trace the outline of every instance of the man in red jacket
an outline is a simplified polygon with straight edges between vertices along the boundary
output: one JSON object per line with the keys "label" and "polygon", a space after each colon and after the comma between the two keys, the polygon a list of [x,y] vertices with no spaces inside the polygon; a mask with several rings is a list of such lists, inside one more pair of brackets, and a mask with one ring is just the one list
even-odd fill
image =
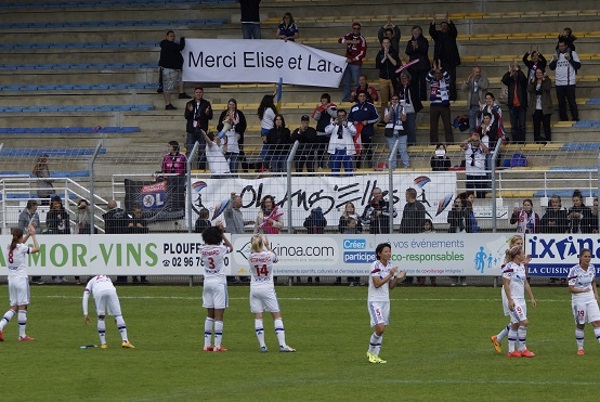
{"label": "man in red jacket", "polygon": [[346,51],[345,55],[348,65],[347,65],[342,78],[343,86],[344,86],[342,103],[350,101],[351,90],[358,85],[358,80],[360,75],[364,57],[366,56],[367,46],[366,40],[361,33],[361,23],[356,21],[352,24],[352,30],[353,31],[338,39],[338,43],[342,44],[346,44]]}

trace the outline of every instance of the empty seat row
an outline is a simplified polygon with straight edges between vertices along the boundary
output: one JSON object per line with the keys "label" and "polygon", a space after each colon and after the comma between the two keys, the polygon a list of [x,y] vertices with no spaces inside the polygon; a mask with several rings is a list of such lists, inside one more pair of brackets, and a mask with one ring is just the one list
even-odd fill
{"label": "empty seat row", "polygon": [[123,111],[145,111],[154,110],[154,106],[145,104],[135,105],[95,105],[73,106],[0,106],[0,113],[10,113],[33,112],[100,112]]}
{"label": "empty seat row", "polygon": [[236,2],[236,0],[99,0],[97,1],[60,1],[38,2],[14,2],[3,4],[3,9],[43,8],[95,8],[121,6],[133,6],[137,5],[150,6],[163,6],[189,4],[189,5],[202,4],[228,4]]}
{"label": "empty seat row", "polygon": [[96,133],[118,133],[123,134],[140,132],[140,127],[27,127],[23,128],[19,127],[20,128],[0,128],[0,134],[4,135],[13,134],[21,135],[22,134],[61,134]]}
{"label": "empty seat row", "polygon": [[156,89],[156,84],[136,83],[131,84],[62,84],[54,85],[50,84],[46,85],[37,85],[33,84],[25,85],[12,85],[0,86],[0,91],[47,91],[78,90],[128,90],[135,89],[139,90],[150,89]]}
{"label": "empty seat row", "polygon": [[0,70],[44,70],[51,69],[55,70],[74,69],[116,69],[139,68],[158,68],[156,62],[152,63],[78,63],[56,63],[34,64],[0,64]]}
{"label": "empty seat row", "polygon": [[135,48],[158,47],[159,43],[155,41],[128,41],[124,42],[81,42],[59,43],[29,43],[7,44],[0,45],[0,51],[11,50],[24,50],[47,49],[70,49],[91,48],[89,49],[98,48]]}
{"label": "empty seat row", "polygon": [[0,24],[0,29],[50,29],[92,27],[123,27],[152,26],[177,26],[200,25],[218,25],[228,23],[228,19],[185,19],[181,20],[142,20],[120,21],[88,21],[66,22],[30,22],[8,23]]}
{"label": "empty seat row", "polygon": [[[93,155],[95,149],[91,148],[82,148],[78,149],[2,149],[0,152],[0,157],[36,157],[44,155],[47,155],[51,157],[80,157]],[[101,148],[98,154],[106,154],[106,148]]]}

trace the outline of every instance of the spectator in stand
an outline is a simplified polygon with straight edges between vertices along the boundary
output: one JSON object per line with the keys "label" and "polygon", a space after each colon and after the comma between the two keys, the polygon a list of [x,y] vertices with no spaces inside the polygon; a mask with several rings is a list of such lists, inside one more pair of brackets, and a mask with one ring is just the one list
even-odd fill
{"label": "spectator in stand", "polygon": [[[425,219],[423,222],[422,233],[427,234],[437,233],[436,232],[434,228],[433,223],[431,219]],[[417,277],[417,281],[418,285],[423,286],[425,285],[426,281],[426,277]],[[431,286],[437,286],[437,281],[436,277],[432,276],[429,277],[429,278]]]}
{"label": "spectator in stand", "polygon": [[273,129],[275,124],[274,120],[278,112],[274,102],[274,95],[264,95],[258,108],[257,114],[261,122],[261,137],[263,145],[261,152],[261,156],[263,160],[263,170],[271,170],[270,161],[268,154],[267,136],[271,129]]}
{"label": "spectator in stand", "polygon": [[[553,195],[548,202],[548,204],[545,213],[540,221],[540,233],[547,234],[563,234],[567,232],[569,225],[567,216],[567,212],[562,206],[561,196],[557,195]],[[551,277],[549,283],[550,284],[556,284],[559,278]],[[566,279],[561,277],[561,283],[565,285]]]}
{"label": "spectator in stand", "polygon": [[401,38],[401,32],[399,27],[394,24],[391,20],[391,15],[388,15],[388,19],[385,25],[378,29],[378,39],[380,44],[383,44],[383,39],[386,38],[390,41],[391,47],[398,56],[399,54],[399,42]]}
{"label": "spectator in stand", "polygon": [[434,41],[434,60],[441,61],[449,75],[449,97],[451,101],[457,100],[456,81],[456,69],[461,63],[460,57],[457,44],[457,29],[453,22],[449,20],[447,12],[445,18],[440,25],[440,31],[436,30],[436,17],[434,13],[432,16],[432,21],[428,32]]}
{"label": "spectator in stand", "polygon": [[[38,205],[38,201],[31,199],[27,201],[26,208],[21,211],[18,218],[18,226],[24,233],[28,233],[30,226],[34,228],[36,234],[41,234],[42,230],[39,215],[37,211]],[[42,281],[41,276],[31,276],[31,282],[38,285],[42,285],[46,282]]]}
{"label": "spectator in stand", "polygon": [[261,39],[260,13],[259,8],[261,0],[237,0],[240,4],[241,14],[241,20],[243,39]]}
{"label": "spectator in stand", "polygon": [[416,123],[417,119],[417,113],[424,108],[414,87],[411,83],[412,82],[410,73],[406,70],[400,73],[400,84],[398,88],[398,95],[400,100],[400,104],[404,107],[405,113],[407,117],[403,125],[407,135],[407,145],[411,146],[416,145],[416,141],[417,127]]}
{"label": "spectator in stand", "polygon": [[[307,230],[307,233],[312,235],[319,234],[324,234],[325,227],[327,226],[327,221],[324,215],[321,206],[311,209],[310,213],[305,219],[303,225]],[[320,283],[320,279],[318,276],[314,278],[314,283]],[[308,277],[308,283],[313,283],[313,277]],[[302,278],[297,277],[297,281],[300,283]]]}
{"label": "spectator in stand", "polygon": [[[362,222],[360,218],[356,212],[354,204],[351,202],[345,203],[344,211],[339,219],[338,229],[341,234],[359,234],[363,232]],[[360,277],[348,277],[347,280],[350,286],[360,285]],[[341,277],[336,277],[336,284],[341,284]]]}
{"label": "spectator in stand", "polygon": [[573,206],[568,210],[567,219],[568,217],[569,226],[568,233],[579,234],[583,233],[584,234],[592,233],[593,228],[592,223],[593,219],[591,209],[584,205],[583,196],[579,190],[575,190],[572,197]]}
{"label": "spectator in stand", "polygon": [[380,115],[384,116],[384,111],[392,95],[397,92],[396,67],[400,62],[397,52],[391,47],[389,38],[384,38],[381,42],[381,49],[376,58],[376,66],[379,70],[379,86],[381,94],[380,105]]}
{"label": "spectator in stand", "polygon": [[386,126],[384,134],[386,138],[389,150],[391,151],[395,143],[399,140],[399,143],[396,151],[392,156],[390,167],[394,170],[397,166],[397,155],[399,155],[402,162],[402,167],[407,169],[410,165],[409,156],[407,150],[407,134],[404,129],[403,125],[407,118],[405,112],[404,108],[399,102],[399,95],[393,95],[390,105],[385,110],[383,120],[386,124]]}
{"label": "spectator in stand", "polygon": [[276,38],[286,41],[294,41],[299,38],[299,30],[297,26],[291,13],[289,12],[285,12],[282,18],[282,22],[278,26],[276,32]]}
{"label": "spectator in stand", "polygon": [[162,40],[159,45],[161,49],[159,62],[160,72],[162,79],[163,96],[166,110],[176,110],[177,108],[171,104],[171,94],[177,87],[179,91],[178,99],[190,99],[191,97],[184,92],[184,85],[182,79],[182,69],[184,61],[181,51],[185,48],[185,38],[181,37],[179,43],[175,43],[175,34],[173,30],[169,30],[166,35],[166,39]]}
{"label": "spectator in stand", "polygon": [[302,172],[305,165],[308,172],[313,173],[315,172],[313,155],[314,157],[314,150],[317,140],[317,134],[314,128],[310,127],[309,126],[310,119],[308,115],[303,115],[300,122],[300,126],[293,131],[291,135],[291,143],[300,142],[295,156],[296,172]]}
{"label": "spectator in stand", "polygon": [[365,38],[361,34],[361,24],[357,21],[352,23],[352,30],[353,31],[338,39],[338,43],[347,45],[345,55],[348,65],[347,65],[342,78],[344,88],[342,102],[346,102],[350,101],[351,90],[358,85],[358,81],[361,71],[363,60],[366,55],[367,45]]}
{"label": "spectator in stand", "polygon": [[416,96],[422,101],[428,100],[427,93],[426,79],[431,66],[428,54],[429,42],[422,34],[422,28],[415,24],[412,28],[412,37],[407,43],[405,52],[409,57],[409,62],[419,59],[419,61],[408,69],[412,77],[412,87]]}
{"label": "spectator in stand", "polygon": [[575,51],[576,49],[574,43],[575,40],[577,40],[577,37],[572,33],[572,29],[568,27],[565,27],[558,37],[558,41],[556,46],[556,50],[558,51],[561,40],[564,41],[567,46],[571,51]]}
{"label": "spectator in stand", "polygon": [[448,171],[452,165],[451,164],[451,160],[446,154],[446,147],[443,143],[438,143],[435,148],[434,155],[430,159],[430,164],[432,171]]}
{"label": "spectator in stand", "polygon": [[450,80],[448,72],[442,69],[441,61],[437,61],[437,66],[434,61],[434,69],[428,73],[427,79],[430,85],[430,144],[435,144],[439,142],[438,133],[438,124],[440,117],[444,127],[445,139],[446,143],[454,143],[450,105],[449,91]]}
{"label": "spectator in stand", "polygon": [[213,178],[221,177],[230,173],[229,164],[225,158],[223,150],[218,136],[213,132],[207,132],[200,130],[206,143],[205,152],[208,163],[209,169]]}
{"label": "spectator in stand", "polygon": [[185,155],[180,153],[180,147],[178,141],[170,141],[168,144],[169,149],[169,153],[164,156],[161,165],[161,172],[164,173],[173,174],[183,176],[186,174],[187,168],[187,159]]}
{"label": "spectator in stand", "polygon": [[537,69],[545,70],[547,65],[547,61],[543,55],[536,50],[530,49],[530,51],[525,53],[522,59],[523,63],[528,67],[528,75],[527,73],[528,82],[533,82],[536,78],[535,74]]}
{"label": "spectator in stand", "polygon": [[372,140],[375,132],[374,130],[374,126],[379,120],[379,116],[377,110],[373,104],[366,101],[366,92],[359,90],[357,94],[357,103],[352,106],[348,117],[348,121],[352,122],[360,134],[361,141],[368,167],[373,167],[373,160]]}
{"label": "spectator in stand", "polygon": [[330,138],[328,134],[325,131],[326,127],[330,124],[333,119],[337,118],[337,106],[331,102],[331,96],[327,93],[322,93],[319,104],[317,104],[312,114],[312,118],[317,121],[316,128],[317,140],[316,138],[317,145],[315,154],[317,166],[324,168],[328,165],[326,159],[328,146]]}
{"label": "spectator in stand", "polygon": [[487,147],[482,143],[478,133],[473,133],[468,139],[460,144],[465,153],[466,183],[466,188],[475,190],[477,198],[485,198],[486,191],[489,187],[489,183],[486,179],[486,155],[489,151]]}
{"label": "spectator in stand", "polygon": [[[551,141],[551,116],[553,112],[553,108],[551,92],[552,84],[550,79],[545,73],[543,69],[539,68],[535,70],[535,79],[529,82],[527,89],[529,94],[528,107],[529,112],[532,116],[533,120],[534,134],[534,141],[537,143],[545,143]],[[541,136],[541,127],[543,123],[544,137]]]}
{"label": "spectator in stand", "polygon": [[[41,205],[50,205],[49,199],[56,193],[53,187],[54,180],[50,179],[50,173],[48,164],[49,156],[48,154],[43,154],[37,158],[36,163],[34,167],[32,172],[35,177],[39,178],[36,185],[37,187],[37,195],[41,200]],[[24,233],[27,233],[27,230],[24,230]]]}
{"label": "spectator in stand", "polygon": [[326,127],[325,131],[330,137],[328,148],[329,157],[331,165],[331,173],[338,176],[343,163],[345,175],[352,175],[353,167],[352,156],[356,154],[356,148],[353,139],[356,133],[356,129],[352,122],[348,122],[346,109],[337,109],[337,118]]}
{"label": "spectator in stand", "polygon": [[237,173],[238,169],[238,162],[241,149],[239,145],[243,144],[243,137],[247,127],[247,124],[245,116],[243,112],[237,109],[237,100],[233,98],[228,100],[227,109],[222,112],[219,118],[219,122],[216,129],[219,131],[219,138],[226,137],[226,151],[224,155],[228,162],[231,173]]}
{"label": "spectator in stand", "polygon": [[467,102],[468,110],[470,133],[476,131],[477,127],[477,116],[480,110],[480,106],[484,99],[484,95],[489,87],[489,80],[481,73],[481,67],[476,66],[472,68],[472,72],[467,79],[461,86],[462,91],[466,92],[468,98]]}
{"label": "spectator in stand", "polygon": [[76,212],[76,216],[77,232],[79,234],[92,234],[92,226],[90,214],[89,205],[90,205],[88,201],[84,199],[80,199],[78,203],[78,208]]}
{"label": "spectator in stand", "polygon": [[427,213],[426,209],[421,202],[417,200],[417,191],[413,188],[408,188],[405,192],[405,197],[406,203],[404,207],[400,227],[400,233],[406,234],[417,233],[421,232]]}
{"label": "spectator in stand", "polygon": [[514,208],[510,220],[510,224],[518,224],[516,229],[517,233],[540,233],[540,220],[539,216],[533,209],[533,203],[531,199],[525,199],[522,204],[522,208],[520,209],[517,207]]}
{"label": "spectator in stand", "polygon": [[[498,135],[494,131],[494,126],[492,123],[493,119],[492,115],[486,112],[487,113],[483,113],[483,117],[481,123],[475,132],[479,134],[482,143],[489,148],[490,138],[495,135]],[[485,167],[489,169],[488,165]],[[486,155],[490,155],[489,153]]]}
{"label": "spectator in stand", "polygon": [[266,144],[268,145],[268,156],[270,160],[271,168],[273,172],[285,172],[286,170],[285,162],[288,154],[291,141],[291,136],[290,131],[286,126],[284,117],[280,114],[277,114],[274,119],[274,127],[268,132]]}
{"label": "spectator in stand", "polygon": [[447,222],[449,225],[448,233],[467,233],[467,225],[470,225],[470,220],[468,215],[467,206],[468,201],[464,200],[459,197],[456,197],[453,203],[452,209],[448,213],[447,218]]}
{"label": "spectator in stand", "polygon": [[270,234],[279,234],[284,225],[283,216],[283,212],[280,212],[278,206],[276,206],[274,197],[270,195],[265,195],[262,199],[260,205],[260,209],[257,215],[257,218],[255,222],[255,233]]}
{"label": "spectator in stand", "polygon": [[566,209],[562,208],[562,201],[560,195],[553,195],[550,199],[546,210],[540,222],[540,233],[563,234],[567,232],[569,226],[568,223],[567,213]]}
{"label": "spectator in stand", "polygon": [[184,116],[187,121],[186,126],[186,156],[188,157],[194,146],[195,142],[199,142],[198,169],[202,170],[206,170],[206,156],[203,152],[206,144],[200,130],[208,131],[209,120],[212,120],[213,114],[211,103],[203,98],[204,90],[202,86],[195,86],[194,99],[186,103],[186,107]]}
{"label": "spectator in stand", "polygon": [[488,91],[485,95],[485,103],[481,105],[481,110],[478,116],[477,125],[481,127],[486,113],[490,115],[491,119],[489,123],[485,124],[489,137],[489,148],[493,150],[496,146],[498,138],[505,136],[504,128],[502,120],[502,110],[498,104],[496,103],[494,94]]}
{"label": "spectator in stand", "polygon": [[200,234],[204,232],[207,228],[212,227],[212,224],[209,218],[210,214],[209,210],[205,208],[201,208],[198,212],[198,217],[195,223],[195,225],[194,232]]}
{"label": "spectator in stand", "polygon": [[[47,234],[71,234],[69,215],[63,205],[62,199],[56,194],[51,200],[50,210],[48,212],[46,219]],[[56,283],[66,283],[69,281],[63,276],[52,276],[52,280]]]}
{"label": "spectator in stand", "polygon": [[226,225],[226,232],[233,234],[243,234],[245,226],[253,223],[253,221],[248,221],[244,220],[242,210],[241,212],[242,202],[242,198],[234,192],[232,192],[230,201],[225,209],[224,214],[225,221]]}
{"label": "spectator in stand", "polygon": [[576,102],[576,76],[577,72],[581,67],[581,63],[577,53],[569,48],[568,40],[563,39],[559,39],[557,53],[554,54],[549,64],[550,69],[555,71],[555,82],[556,90],[559,106],[559,113],[561,121],[568,121],[566,106],[568,102],[573,121],[579,121],[578,108]]}
{"label": "spectator in stand", "polygon": [[374,187],[371,194],[371,199],[369,203],[366,207],[361,217],[362,222],[369,225],[369,234],[390,234],[390,230],[393,226],[393,219],[398,215],[393,205],[393,197],[388,201],[383,200],[383,191],[378,187]]}
{"label": "spectator in stand", "polygon": [[[142,206],[137,205],[132,208],[132,215],[128,215],[128,224],[127,222],[128,233],[133,234],[145,234],[149,233],[149,227],[148,229],[146,218],[144,220]],[[132,276],[132,282],[135,283],[148,284],[149,282],[146,278],[146,276],[140,276],[139,278],[136,276]]]}
{"label": "spectator in stand", "polygon": [[594,233],[599,233],[599,204],[598,197],[595,197],[593,202],[593,206],[591,209],[591,219],[590,224],[591,232]]}
{"label": "spectator in stand", "polygon": [[[124,234],[128,232],[127,226],[128,222],[128,217],[125,211],[118,206],[116,200],[110,200],[108,203],[108,211],[102,216],[104,220],[105,224],[105,234]],[[118,276],[116,283],[127,283],[127,276]]]}
{"label": "spectator in stand", "polygon": [[526,126],[525,126],[527,107],[527,79],[521,70],[520,66],[515,63],[509,63],[508,71],[502,78],[502,83],[508,87],[508,105],[510,116],[512,141],[516,143],[525,143],[526,139]]}
{"label": "spectator in stand", "polygon": [[362,91],[365,92],[366,98],[366,102],[374,104],[379,100],[379,95],[376,89],[372,86],[368,84],[366,75],[359,75],[358,84],[351,93],[350,102],[358,102],[358,93]]}

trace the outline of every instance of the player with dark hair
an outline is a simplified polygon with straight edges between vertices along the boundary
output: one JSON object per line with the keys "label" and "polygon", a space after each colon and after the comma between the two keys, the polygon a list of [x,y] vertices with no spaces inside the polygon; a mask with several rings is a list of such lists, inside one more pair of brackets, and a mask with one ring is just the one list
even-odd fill
{"label": "player with dark hair", "polygon": [[[210,227],[204,230],[202,237],[205,245],[200,248],[202,263],[204,268],[203,299],[203,307],[207,309],[207,316],[205,321],[204,344],[204,351],[224,352],[228,350],[222,346],[223,322],[224,309],[228,307],[228,302],[227,283],[225,269],[225,255],[232,252],[232,245],[228,239],[224,235],[223,227],[219,224],[216,226]],[[214,346],[211,342],[214,332]]]}
{"label": "player with dark hair", "polygon": [[388,243],[382,243],[377,246],[375,251],[377,260],[373,263],[369,278],[368,291],[368,309],[370,317],[371,326],[375,328],[374,332],[371,336],[367,356],[370,363],[388,363],[379,357],[385,326],[389,324],[390,304],[389,291],[395,287],[398,281],[405,277],[405,272],[399,272],[399,267],[391,264],[391,245]]}
{"label": "player with dark hair", "polygon": [[598,293],[596,285],[596,270],[594,266],[590,264],[592,255],[590,249],[585,248],[580,250],[579,259],[579,263],[571,268],[568,275],[568,287],[572,297],[572,310],[576,325],[575,334],[578,350],[577,355],[584,355],[584,330],[586,321],[590,323],[593,327],[595,337],[600,343],[600,310],[598,306]]}

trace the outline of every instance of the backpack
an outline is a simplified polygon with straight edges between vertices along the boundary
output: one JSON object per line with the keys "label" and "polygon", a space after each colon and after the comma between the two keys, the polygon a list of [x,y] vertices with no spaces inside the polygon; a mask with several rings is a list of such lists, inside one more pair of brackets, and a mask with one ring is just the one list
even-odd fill
{"label": "backpack", "polygon": [[526,156],[522,153],[514,153],[511,158],[510,161],[510,167],[527,167],[528,163],[527,162]]}

